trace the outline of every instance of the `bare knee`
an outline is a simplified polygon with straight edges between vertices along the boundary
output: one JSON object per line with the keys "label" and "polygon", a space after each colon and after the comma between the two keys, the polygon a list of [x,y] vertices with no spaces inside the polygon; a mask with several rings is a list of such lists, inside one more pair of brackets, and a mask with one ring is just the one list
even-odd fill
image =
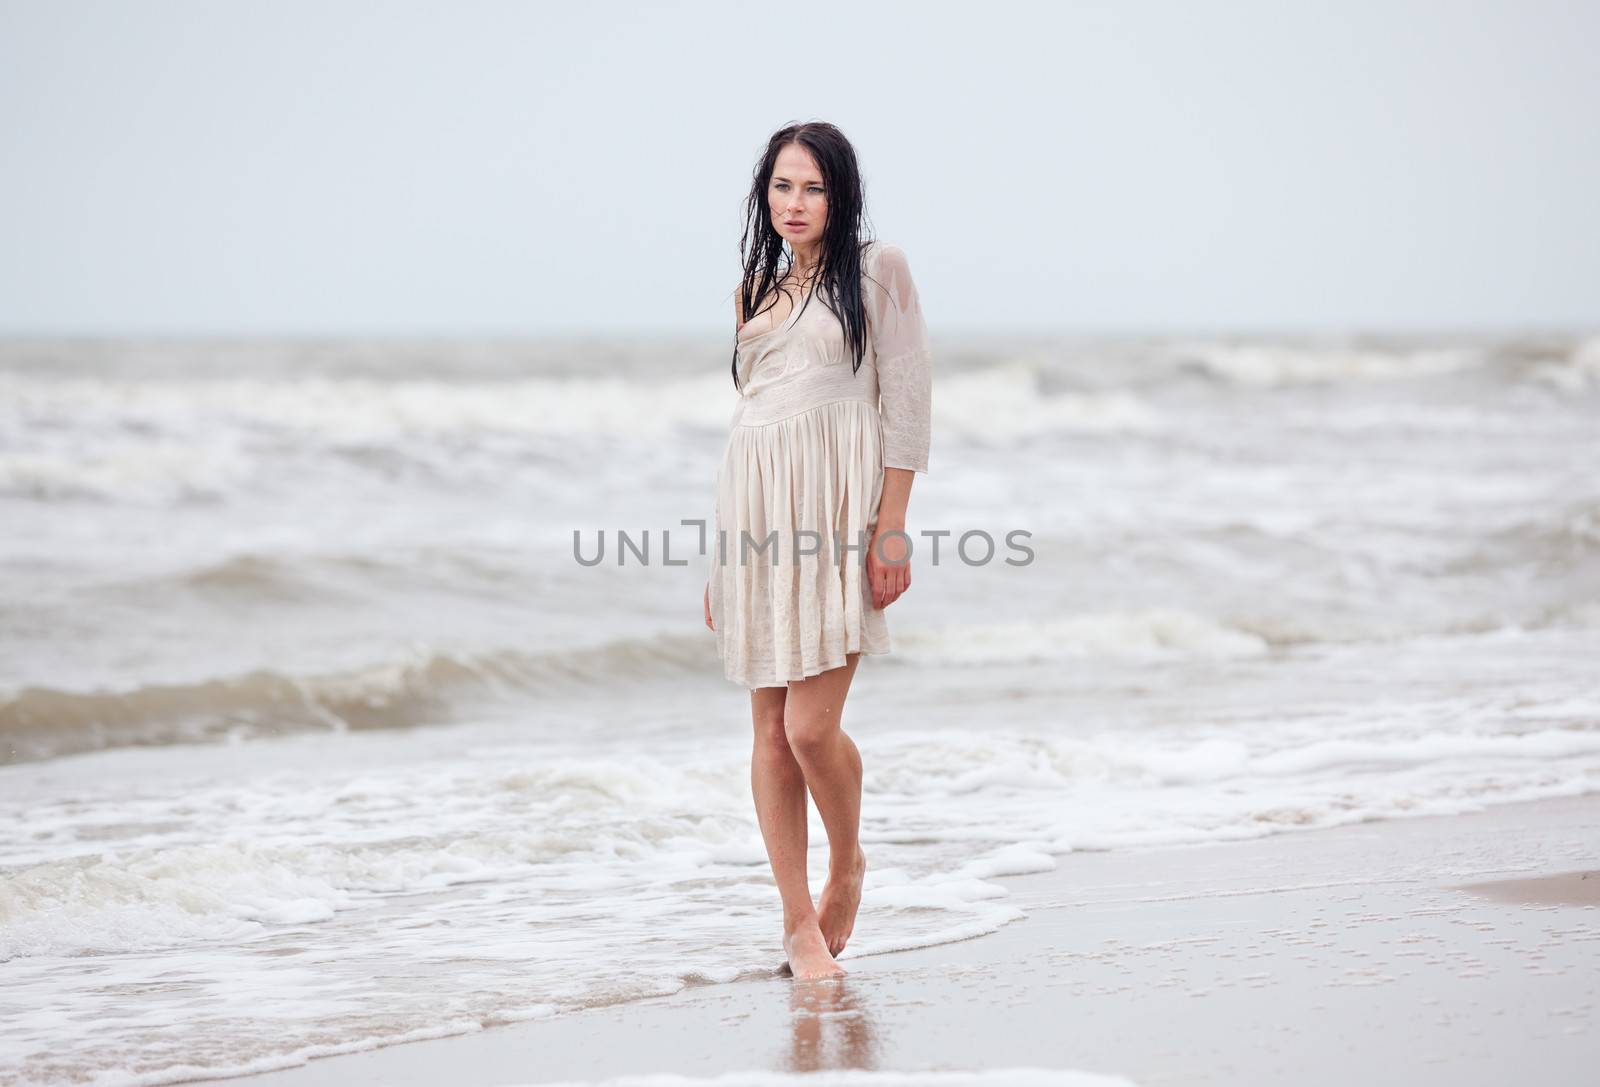
{"label": "bare knee", "polygon": [[788,746],[784,713],[781,703],[775,708],[766,708],[758,709],[753,712],[754,737],[757,749],[781,751]]}
{"label": "bare knee", "polygon": [[785,717],[785,735],[790,748],[802,756],[825,750],[837,734],[838,726],[831,714],[812,715],[791,713]]}

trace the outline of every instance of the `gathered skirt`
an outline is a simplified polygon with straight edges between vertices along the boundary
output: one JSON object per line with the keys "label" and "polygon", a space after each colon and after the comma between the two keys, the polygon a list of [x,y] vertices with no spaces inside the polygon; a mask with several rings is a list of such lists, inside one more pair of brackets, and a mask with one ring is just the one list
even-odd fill
{"label": "gathered skirt", "polygon": [[883,477],[880,417],[876,406],[861,400],[835,400],[764,425],[736,424],[731,431],[716,486],[716,530],[710,541],[709,605],[726,678],[749,688],[781,686],[846,664],[849,653],[882,654],[892,651],[884,610],[873,606],[865,556],[876,527]]}

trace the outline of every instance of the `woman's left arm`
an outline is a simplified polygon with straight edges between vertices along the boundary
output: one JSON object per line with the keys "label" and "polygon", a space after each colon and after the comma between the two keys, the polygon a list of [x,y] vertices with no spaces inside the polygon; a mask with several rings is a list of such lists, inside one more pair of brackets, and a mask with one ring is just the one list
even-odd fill
{"label": "woman's left arm", "polygon": [[911,585],[910,548],[909,536],[905,534],[906,514],[915,473],[911,469],[886,467],[884,471],[882,494],[874,535],[867,559],[869,581],[873,590],[874,606],[881,609],[894,602]]}
{"label": "woman's left arm", "polygon": [[911,581],[909,538],[906,534],[906,517],[915,472],[927,473],[930,442],[932,359],[930,339],[904,251],[897,246],[880,245],[873,267],[868,299],[879,383],[884,474],[875,535],[866,560],[876,608],[885,608],[909,588]]}

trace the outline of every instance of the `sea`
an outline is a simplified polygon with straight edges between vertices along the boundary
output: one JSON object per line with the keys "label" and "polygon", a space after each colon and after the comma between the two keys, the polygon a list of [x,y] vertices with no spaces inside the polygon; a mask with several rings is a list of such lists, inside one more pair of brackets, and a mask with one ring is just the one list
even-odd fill
{"label": "sea", "polygon": [[[284,1067],[311,1057],[460,1033],[702,986],[769,978],[782,962],[780,907],[750,799],[750,693],[725,678],[702,613],[716,477],[735,403],[729,338],[683,336],[517,340],[4,340],[0,349],[0,1082],[128,1087]],[[932,451],[909,504],[913,586],[887,613],[894,652],[861,660],[842,720],[864,757],[862,841],[871,865],[850,958],[977,938],[1023,918],[1003,879],[1070,867],[1075,852],[1184,847],[1600,791],[1600,335],[1063,337],[970,335],[936,339]],[[827,872],[826,834],[810,808],[813,891]]]}

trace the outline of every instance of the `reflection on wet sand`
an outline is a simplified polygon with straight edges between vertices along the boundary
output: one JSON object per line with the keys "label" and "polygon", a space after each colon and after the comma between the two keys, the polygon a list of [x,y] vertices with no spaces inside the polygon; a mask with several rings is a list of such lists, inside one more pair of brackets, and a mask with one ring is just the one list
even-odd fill
{"label": "reflection on wet sand", "polygon": [[794,982],[790,1000],[791,1047],[785,1070],[795,1072],[848,1069],[873,1070],[878,1068],[881,1051],[874,1022],[863,1005],[863,988],[846,977]]}

